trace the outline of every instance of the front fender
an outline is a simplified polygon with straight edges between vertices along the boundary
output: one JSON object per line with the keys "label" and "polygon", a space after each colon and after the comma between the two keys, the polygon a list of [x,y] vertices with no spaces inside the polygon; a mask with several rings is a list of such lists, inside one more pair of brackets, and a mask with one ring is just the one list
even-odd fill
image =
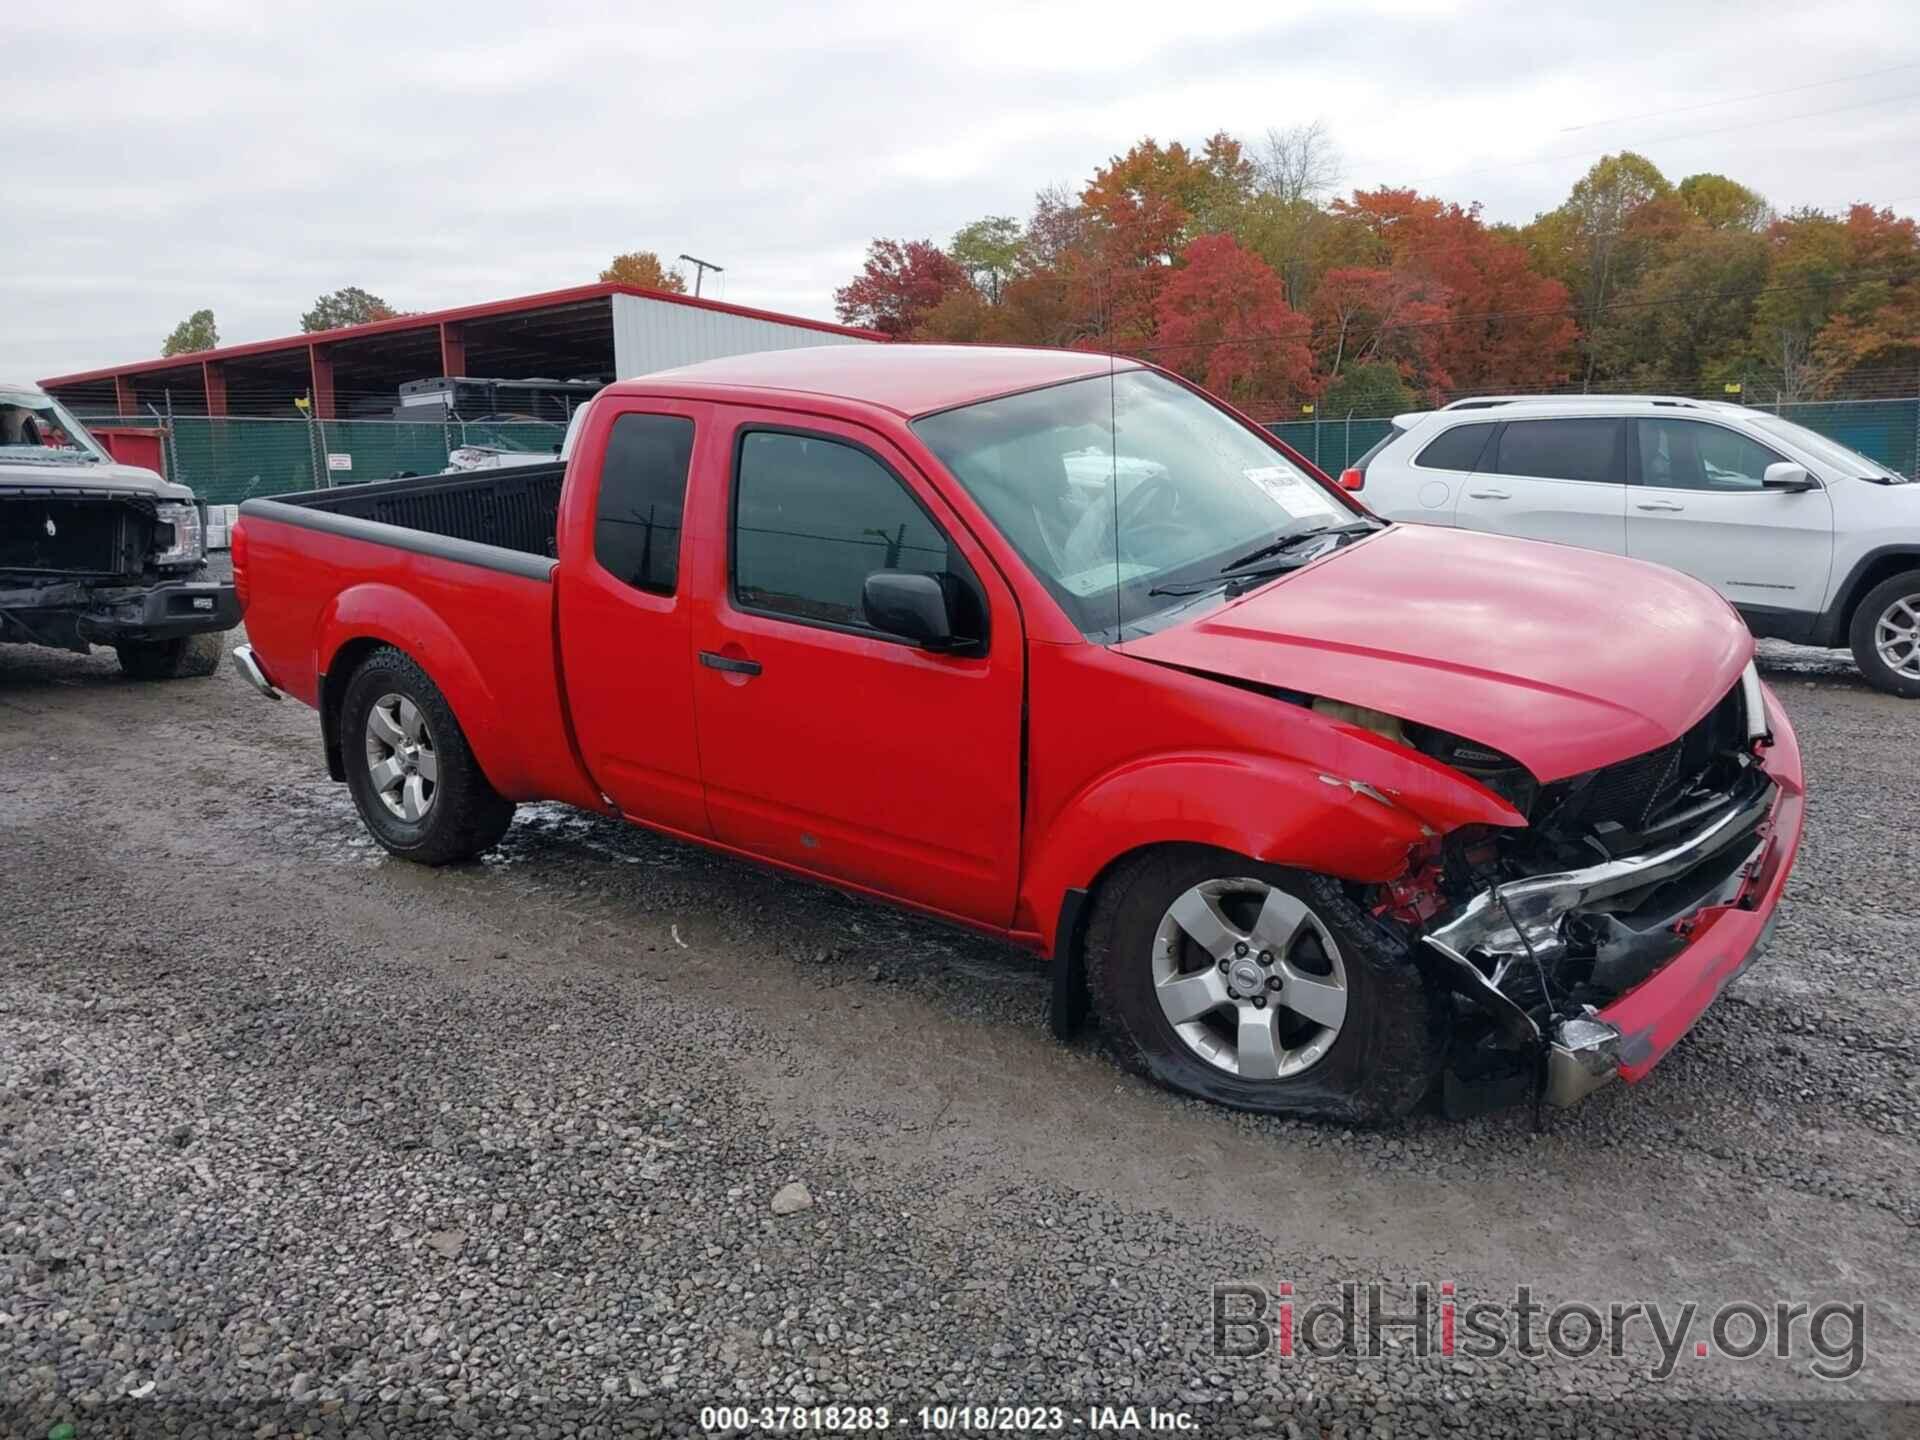
{"label": "front fender", "polygon": [[1137,759],[1101,775],[1063,808],[1034,847],[1021,903],[1051,950],[1062,898],[1069,889],[1089,887],[1114,860],[1146,846],[1195,843],[1361,883],[1385,883],[1405,871],[1409,849],[1439,832],[1422,815],[1446,829],[1472,821],[1501,825],[1525,823],[1503,800],[1462,779],[1443,785],[1439,774],[1417,797],[1328,772],[1298,760],[1230,751],[1198,751]]}

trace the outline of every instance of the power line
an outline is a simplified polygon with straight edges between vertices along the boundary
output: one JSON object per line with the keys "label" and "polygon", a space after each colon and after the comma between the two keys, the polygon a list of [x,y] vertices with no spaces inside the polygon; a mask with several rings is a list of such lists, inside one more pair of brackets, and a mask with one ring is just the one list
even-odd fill
{"label": "power line", "polygon": [[1920,60],[1837,77],[1830,79],[1721,99],[1704,101],[1668,109],[1562,127],[1559,133],[1570,133],[1712,108],[1863,80],[1920,67]]}

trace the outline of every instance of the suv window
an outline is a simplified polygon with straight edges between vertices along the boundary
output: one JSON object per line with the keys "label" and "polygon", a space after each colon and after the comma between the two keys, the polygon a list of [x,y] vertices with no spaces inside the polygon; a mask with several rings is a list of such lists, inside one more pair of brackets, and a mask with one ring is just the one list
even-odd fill
{"label": "suv window", "polygon": [[887,569],[959,575],[970,593],[978,593],[969,568],[901,481],[874,457],[855,446],[820,437],[780,432],[752,431],[742,436],[737,457],[733,526],[733,564],[736,601],[746,607],[833,626],[866,627],[862,593],[866,576]]}
{"label": "suv window", "polygon": [[610,433],[602,470],[595,522],[594,553],[599,565],[628,585],[657,594],[672,595],[676,586],[682,519],[694,428],[685,417],[626,413],[617,418]]}
{"label": "suv window", "polygon": [[1477,467],[1488,439],[1497,427],[1494,423],[1476,423],[1456,426],[1439,435],[1420,452],[1415,463],[1425,468],[1471,471]]}
{"label": "suv window", "polygon": [[1506,422],[1497,443],[1496,474],[1603,483],[1623,482],[1623,420],[1578,418]]}
{"label": "suv window", "polygon": [[1733,430],[1699,421],[1659,419],[1638,420],[1639,483],[1645,486],[1716,491],[1760,491],[1766,467],[1783,457]]}

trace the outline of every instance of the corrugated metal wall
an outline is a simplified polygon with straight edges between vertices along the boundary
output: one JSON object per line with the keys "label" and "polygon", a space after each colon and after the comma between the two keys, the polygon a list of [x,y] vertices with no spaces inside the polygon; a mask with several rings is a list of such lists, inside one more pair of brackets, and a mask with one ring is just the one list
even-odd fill
{"label": "corrugated metal wall", "polygon": [[857,337],[617,293],[612,297],[616,374],[623,379],[685,364],[746,353],[826,345],[875,343]]}

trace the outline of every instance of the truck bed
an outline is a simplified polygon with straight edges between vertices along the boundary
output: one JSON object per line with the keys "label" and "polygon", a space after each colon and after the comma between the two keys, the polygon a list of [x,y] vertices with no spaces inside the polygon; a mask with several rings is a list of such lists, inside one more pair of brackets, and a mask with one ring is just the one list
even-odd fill
{"label": "truck bed", "polygon": [[555,553],[555,530],[565,469],[565,462],[558,462],[460,474],[375,482],[271,497],[271,503],[363,520],[551,560]]}
{"label": "truck bed", "polygon": [[400,480],[248,500],[241,507],[245,576],[236,560],[249,638],[276,685],[323,711],[331,767],[338,771],[343,747],[360,742],[332,733],[330,702],[365,650],[386,643],[414,657],[441,686],[489,780],[508,799],[557,798],[596,808],[602,803],[578,765],[563,708],[555,633],[554,538],[564,466],[553,464],[471,474]]}

